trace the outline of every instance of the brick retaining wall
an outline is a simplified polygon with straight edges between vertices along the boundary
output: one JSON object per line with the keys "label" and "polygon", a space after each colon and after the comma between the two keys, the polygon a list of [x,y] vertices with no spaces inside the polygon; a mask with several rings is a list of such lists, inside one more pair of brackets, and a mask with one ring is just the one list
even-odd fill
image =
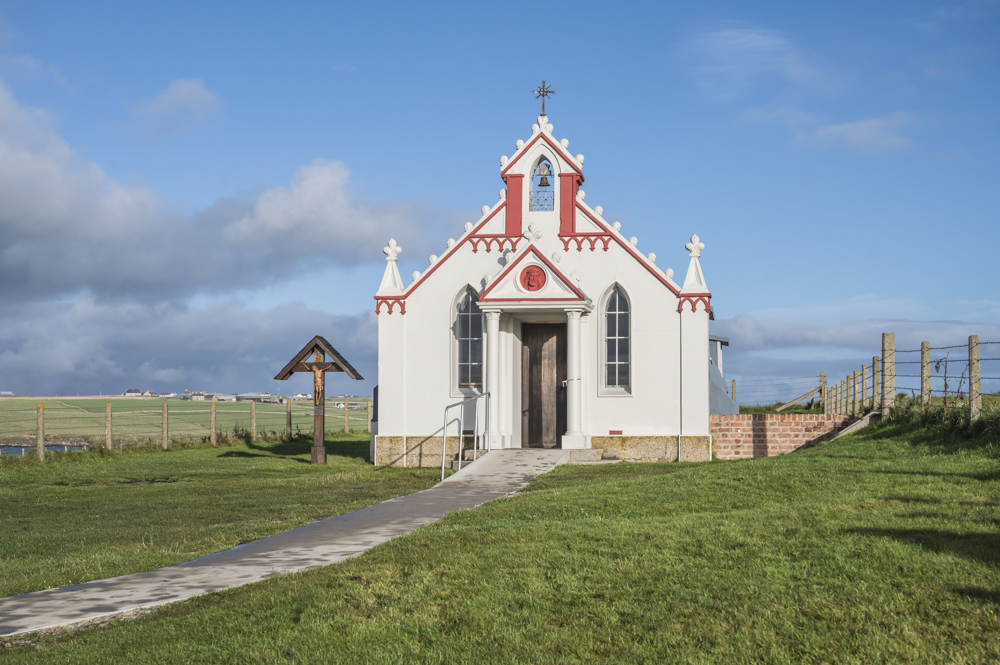
{"label": "brick retaining wall", "polygon": [[806,414],[748,414],[744,415],[710,415],[710,432],[713,437],[713,453],[719,459],[726,460],[773,456],[813,446],[820,442],[830,439],[857,419],[844,415]]}

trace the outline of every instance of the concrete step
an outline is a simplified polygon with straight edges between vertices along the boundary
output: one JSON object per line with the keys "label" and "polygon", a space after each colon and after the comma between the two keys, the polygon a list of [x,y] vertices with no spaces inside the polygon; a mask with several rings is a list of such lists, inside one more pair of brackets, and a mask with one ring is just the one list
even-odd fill
{"label": "concrete step", "polygon": [[583,461],[569,462],[575,465],[604,465],[617,464],[623,460],[617,459],[603,459],[601,460],[595,460]]}
{"label": "concrete step", "polygon": [[601,449],[575,449],[570,451],[570,458],[569,463],[574,464],[586,462],[590,462],[601,461],[604,451]]}
{"label": "concrete step", "polygon": [[[459,470],[459,463],[457,459],[445,460],[445,469]],[[461,466],[463,469],[474,463],[471,455],[471,451],[465,451],[466,453],[470,453],[462,462]],[[487,454],[481,450],[476,461],[482,460]]]}
{"label": "concrete step", "polygon": [[[481,458],[489,451],[481,449],[477,452],[472,450],[463,450],[463,460],[468,461],[472,461],[474,457]],[[457,460],[457,454],[456,457]]]}

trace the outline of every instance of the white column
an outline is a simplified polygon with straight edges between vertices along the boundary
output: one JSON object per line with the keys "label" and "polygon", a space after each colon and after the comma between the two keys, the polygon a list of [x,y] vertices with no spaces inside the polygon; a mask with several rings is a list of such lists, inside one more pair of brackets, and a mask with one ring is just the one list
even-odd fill
{"label": "white column", "polygon": [[499,332],[500,312],[496,311],[485,311],[486,321],[486,388],[490,395],[489,401],[490,405],[490,429],[491,445],[498,447],[501,443],[499,432],[499,401],[500,391],[499,340],[500,336]]}
{"label": "white column", "polygon": [[566,311],[568,323],[567,330],[567,430],[566,434],[572,436],[582,434],[581,419],[581,352],[580,333],[581,311]]}

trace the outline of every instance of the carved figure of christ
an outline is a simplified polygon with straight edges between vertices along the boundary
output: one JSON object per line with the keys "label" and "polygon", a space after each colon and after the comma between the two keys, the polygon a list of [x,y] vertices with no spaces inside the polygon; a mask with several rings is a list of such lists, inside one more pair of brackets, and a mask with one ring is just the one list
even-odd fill
{"label": "carved figure of christ", "polygon": [[325,358],[323,351],[316,349],[313,363],[300,363],[292,370],[296,372],[312,372],[314,376],[314,447],[323,447],[324,443],[325,423],[325,372],[335,368],[335,364],[331,362],[324,362]]}

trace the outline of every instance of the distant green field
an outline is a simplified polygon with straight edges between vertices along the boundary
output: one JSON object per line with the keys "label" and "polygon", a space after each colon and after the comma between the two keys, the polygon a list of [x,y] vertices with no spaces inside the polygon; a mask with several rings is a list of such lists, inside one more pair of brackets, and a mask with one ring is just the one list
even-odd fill
{"label": "distant green field", "polygon": [[[112,404],[113,439],[128,441],[161,438],[162,404],[168,405],[170,439],[196,439],[210,436],[211,402],[155,398],[59,398],[43,397],[34,399],[16,398],[0,398],[0,445],[32,444],[36,435],[36,405],[43,403],[46,443],[104,443],[106,403]],[[217,427],[220,432],[233,433],[235,429],[249,429],[251,405],[245,402],[217,402]],[[258,434],[284,434],[286,426],[286,408],[284,404],[258,404],[256,418]],[[292,402],[292,433],[311,433],[313,429],[313,407],[311,401]],[[344,428],[344,409],[334,407],[336,400],[326,400],[326,431],[342,432]],[[360,408],[348,410],[351,431],[368,431],[367,403],[361,400]]]}

